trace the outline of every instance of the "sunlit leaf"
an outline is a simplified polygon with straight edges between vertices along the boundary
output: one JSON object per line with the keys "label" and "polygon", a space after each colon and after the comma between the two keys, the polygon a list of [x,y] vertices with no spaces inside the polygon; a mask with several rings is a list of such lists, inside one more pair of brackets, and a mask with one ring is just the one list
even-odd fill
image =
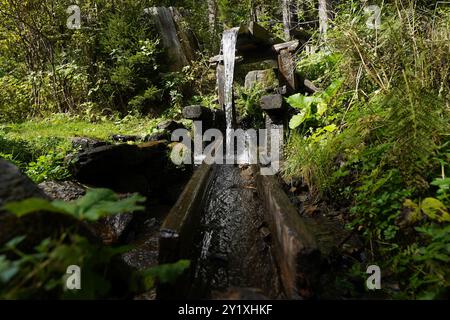
{"label": "sunlit leaf", "polygon": [[421,204],[421,209],[430,219],[439,221],[441,222],[446,221],[450,222],[450,216],[444,204],[436,198],[428,197],[423,200]]}

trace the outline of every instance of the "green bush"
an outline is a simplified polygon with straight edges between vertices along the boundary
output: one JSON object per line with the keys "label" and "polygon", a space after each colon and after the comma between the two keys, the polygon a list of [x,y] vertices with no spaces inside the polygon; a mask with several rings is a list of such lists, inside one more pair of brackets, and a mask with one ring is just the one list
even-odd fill
{"label": "green bush", "polygon": [[[77,233],[77,229],[73,226],[64,231],[60,236],[44,239],[32,250],[24,251],[19,247],[26,235],[14,238],[0,247],[0,299],[32,299],[38,298],[65,299],[94,299],[115,297],[113,293],[114,287],[118,281],[113,274],[114,258],[118,255],[130,250],[129,246],[111,247],[91,242]],[[95,221],[102,217],[117,213],[139,211],[145,209],[141,204],[146,198],[135,194],[128,198],[120,200],[111,190],[103,189],[92,189],[87,191],[85,196],[73,202],[53,201],[32,198],[17,202],[7,204],[5,208],[19,217],[39,211],[48,211],[73,217],[80,221]],[[127,273],[126,291],[120,293],[120,297],[128,297],[129,295],[147,291],[153,287],[156,280],[162,282],[170,282],[183,273],[185,269],[189,267],[189,261],[182,260],[173,264],[162,265],[144,270],[140,272],[134,271]],[[67,278],[66,269],[73,264],[81,267],[81,290],[67,290],[66,285]]]}

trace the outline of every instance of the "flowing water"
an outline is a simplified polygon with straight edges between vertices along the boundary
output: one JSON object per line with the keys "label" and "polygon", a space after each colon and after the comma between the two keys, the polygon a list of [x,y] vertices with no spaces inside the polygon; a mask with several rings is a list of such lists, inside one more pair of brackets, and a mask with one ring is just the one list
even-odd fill
{"label": "flowing water", "polygon": [[276,265],[271,253],[270,237],[267,233],[267,227],[264,221],[264,212],[257,194],[254,178],[250,168],[242,169],[234,165],[216,165],[213,179],[206,198],[202,220],[201,251],[196,272],[196,282],[208,298],[215,292],[222,292],[231,287],[248,288],[257,288],[266,296],[272,298],[279,298],[281,290]]}
{"label": "flowing water", "polygon": [[231,147],[230,135],[228,133],[234,126],[233,94],[233,85],[234,73],[236,50],[236,45],[239,28],[237,27],[232,29],[224,30],[222,38],[222,50],[224,65],[224,105],[226,121],[226,128],[227,132],[226,137],[227,157],[234,155],[234,151]]}

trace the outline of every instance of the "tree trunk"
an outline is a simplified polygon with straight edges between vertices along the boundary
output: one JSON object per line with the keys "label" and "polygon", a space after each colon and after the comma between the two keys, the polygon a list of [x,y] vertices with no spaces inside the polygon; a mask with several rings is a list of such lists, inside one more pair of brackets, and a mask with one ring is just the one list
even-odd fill
{"label": "tree trunk", "polygon": [[217,8],[216,0],[207,0],[208,8],[208,14],[209,30],[211,34],[214,34],[216,26]]}
{"label": "tree trunk", "polygon": [[330,13],[331,8],[329,0],[319,0],[319,29],[322,39],[326,39],[326,36],[329,25]]}
{"label": "tree trunk", "polygon": [[290,40],[291,39],[292,31],[296,26],[297,22],[297,10],[296,1],[294,0],[282,0],[282,7],[283,19],[284,31],[286,40]]}

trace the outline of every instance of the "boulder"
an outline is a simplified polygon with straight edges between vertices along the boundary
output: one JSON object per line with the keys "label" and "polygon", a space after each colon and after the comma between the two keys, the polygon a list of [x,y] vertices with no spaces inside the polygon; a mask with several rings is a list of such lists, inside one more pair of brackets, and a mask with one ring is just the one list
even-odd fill
{"label": "boulder", "polygon": [[183,109],[183,117],[190,120],[197,121],[202,121],[202,130],[205,131],[211,128],[215,128],[224,131],[225,129],[225,114],[223,110],[214,109],[210,109],[199,105],[193,105],[187,106]]}
{"label": "boulder", "polygon": [[86,188],[79,184],[75,182],[69,181],[46,181],[39,184],[39,188],[43,190],[49,197],[53,199],[57,199],[66,201],[70,201],[75,200],[81,197],[85,194],[85,190]]}
{"label": "boulder", "polygon": [[165,132],[159,132],[150,134],[145,136],[143,140],[145,141],[143,142],[158,141],[167,140],[169,141],[171,137],[171,136],[168,132],[164,131]]}
{"label": "boulder", "polygon": [[96,139],[84,137],[73,137],[71,140],[73,149],[74,148],[79,148],[82,150],[84,150],[101,146],[107,145],[110,143]]}
{"label": "boulder", "polygon": [[116,142],[134,142],[138,141],[142,139],[142,137],[135,135],[129,135],[115,134],[111,136],[111,139]]}
{"label": "boulder", "polygon": [[81,183],[94,187],[102,187],[109,188],[119,193],[129,193],[136,192],[148,197],[164,199],[172,199],[169,195],[173,191],[171,185],[178,180],[183,181],[185,177],[189,174],[189,170],[182,171],[173,166],[167,156],[168,152],[168,141],[150,141],[139,145],[121,144],[105,146],[92,149],[79,153],[74,159],[71,166],[71,171],[74,177]]}
{"label": "boulder", "polygon": [[283,98],[281,94],[274,94],[270,95],[266,95],[262,97],[261,98],[260,102],[261,106],[262,109],[266,111],[273,110],[278,110],[282,109],[283,105]]}
{"label": "boulder", "polygon": [[46,198],[45,193],[25,175],[20,172],[19,168],[14,165],[6,160],[0,159],[0,214],[4,213],[2,207],[7,203],[13,201],[17,201],[31,197]]}
{"label": "boulder", "polygon": [[158,122],[157,129],[166,131],[170,133],[171,133],[176,130],[181,128],[185,129],[185,126],[181,123],[177,122],[173,120],[166,120],[159,123]]}
{"label": "boulder", "polygon": [[273,91],[277,89],[279,85],[278,78],[274,69],[266,69],[264,70],[255,70],[251,71],[246,75],[245,80],[245,89],[249,89],[253,87],[258,83],[262,85],[263,89],[267,91]]}
{"label": "boulder", "polygon": [[30,250],[44,239],[53,236],[58,236],[68,228],[77,228],[80,234],[90,239],[95,240],[95,238],[87,226],[74,218],[67,215],[49,212],[38,212],[26,215],[19,218],[11,213],[7,212],[3,207],[7,203],[15,201],[20,201],[31,197],[49,199],[46,194],[14,165],[0,158],[0,246],[15,237],[25,235],[27,236],[20,246],[24,250]]}

